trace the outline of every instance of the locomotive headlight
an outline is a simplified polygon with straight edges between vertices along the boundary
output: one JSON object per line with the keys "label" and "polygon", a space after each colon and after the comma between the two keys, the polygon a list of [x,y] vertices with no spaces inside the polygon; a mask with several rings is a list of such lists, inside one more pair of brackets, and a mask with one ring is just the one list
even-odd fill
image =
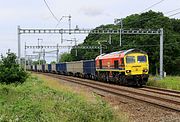
{"label": "locomotive headlight", "polygon": [[143,72],[148,72],[148,70],[146,69],[144,69]]}
{"label": "locomotive headlight", "polygon": [[130,70],[126,70],[126,73],[130,73],[132,71]]}

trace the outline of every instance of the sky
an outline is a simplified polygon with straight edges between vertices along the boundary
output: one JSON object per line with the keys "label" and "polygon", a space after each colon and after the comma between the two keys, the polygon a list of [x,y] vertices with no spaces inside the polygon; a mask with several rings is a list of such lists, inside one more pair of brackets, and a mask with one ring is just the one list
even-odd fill
{"label": "sky", "polygon": [[[124,18],[132,14],[140,14],[141,12],[145,12],[151,10],[158,12],[162,12],[167,16],[175,13],[180,12],[180,0],[162,0],[162,2],[148,9],[147,8],[161,0],[99,0],[74,0],[76,1],[70,0],[46,0],[47,3],[55,16],[59,19],[63,16],[71,15],[72,16],[71,20],[72,28],[75,28],[77,24],[79,28],[94,28],[103,24],[104,25],[109,24],[113,24],[115,18]],[[18,24],[21,28],[55,28],[58,22],[55,20],[45,4],[44,0],[0,0],[0,53],[4,55],[9,48],[13,52],[17,53],[18,48],[17,33],[17,28]],[[61,39],[60,35],[53,35],[51,34],[47,35],[21,35],[21,54],[24,58],[24,44],[31,45],[37,45],[39,39],[41,39],[39,43],[41,45],[55,45],[59,43],[59,45],[74,45],[74,42],[70,43],[65,41],[62,43],[60,43],[60,39]],[[62,38],[70,40],[75,37],[78,41],[78,43],[82,43],[84,39],[87,35],[66,35]],[[61,22],[59,23],[58,28],[68,28],[68,18],[63,18]],[[35,55],[32,52],[36,50],[29,49],[26,53]],[[180,18],[180,14],[175,15],[170,18]],[[60,50],[60,54],[69,50],[68,49]],[[177,9],[177,11],[171,12],[167,14],[166,13],[170,11]],[[54,56],[54,54],[48,54]]]}

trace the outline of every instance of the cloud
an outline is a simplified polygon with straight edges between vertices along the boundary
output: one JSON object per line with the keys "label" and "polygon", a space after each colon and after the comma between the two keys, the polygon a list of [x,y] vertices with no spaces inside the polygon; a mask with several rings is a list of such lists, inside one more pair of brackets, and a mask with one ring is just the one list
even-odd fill
{"label": "cloud", "polygon": [[99,16],[104,14],[104,10],[100,8],[96,7],[84,7],[80,9],[80,12],[88,16]]}

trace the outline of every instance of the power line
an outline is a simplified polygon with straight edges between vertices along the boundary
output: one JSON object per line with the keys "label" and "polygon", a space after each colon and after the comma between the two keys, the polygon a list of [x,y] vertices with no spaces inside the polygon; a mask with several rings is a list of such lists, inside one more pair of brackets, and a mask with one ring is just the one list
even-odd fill
{"label": "power line", "polygon": [[[153,20],[152,19],[157,17],[157,15],[153,15],[155,16],[148,17],[146,18],[133,20],[129,22],[126,23],[128,24],[132,24],[136,22],[139,22],[144,21],[149,19]],[[169,11],[163,14],[166,14],[179,10],[180,8],[176,9],[175,9],[171,11]],[[168,17],[174,16],[175,15],[180,14],[180,12],[178,12],[169,16]]]}
{"label": "power line", "polygon": [[156,3],[145,9],[140,13],[142,13],[147,10],[159,4],[164,1],[166,0],[160,0],[160,1]]}
{"label": "power line", "polygon": [[50,8],[47,2],[45,1],[47,0],[44,0],[44,2],[50,12],[55,20],[58,22],[59,22],[58,18],[57,18]]}
{"label": "power line", "polygon": [[[122,45],[125,46],[129,46],[142,47],[154,47],[159,46],[159,44],[157,45]],[[174,43],[164,44],[164,46],[175,45],[175,44],[179,44],[180,42],[178,42]]]}
{"label": "power line", "polygon": [[180,14],[180,12],[177,12],[177,13],[167,16],[170,17]]}
{"label": "power line", "polygon": [[[46,0],[44,0],[44,2],[50,12],[53,17],[57,22],[56,26],[54,27],[57,28],[61,20],[65,17],[69,17],[69,30],[71,27],[71,16],[70,15],[68,16],[63,16],[59,19],[57,18],[49,6]],[[62,37],[61,36],[61,38],[62,38]],[[62,41],[61,40],[61,42],[62,42]]]}
{"label": "power line", "polygon": [[163,14],[168,14],[178,10],[180,10],[180,8],[175,9],[170,11],[168,11]]}

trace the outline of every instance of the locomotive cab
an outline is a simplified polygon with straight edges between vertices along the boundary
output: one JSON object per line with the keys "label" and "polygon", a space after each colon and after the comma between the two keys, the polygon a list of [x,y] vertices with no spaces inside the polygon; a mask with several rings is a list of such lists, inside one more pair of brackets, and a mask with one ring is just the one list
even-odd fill
{"label": "locomotive cab", "polygon": [[131,52],[130,52],[126,54],[125,54],[124,58],[125,68],[125,73],[127,80],[132,81],[133,81],[138,85],[145,85],[148,79],[149,75],[148,76],[149,68],[148,55],[144,52],[140,50],[135,50]]}
{"label": "locomotive cab", "polygon": [[132,53],[134,54],[129,54],[125,56],[124,61],[125,59],[125,75],[137,75],[144,74],[148,74],[149,69],[148,62],[148,56],[144,54],[140,53]]}

